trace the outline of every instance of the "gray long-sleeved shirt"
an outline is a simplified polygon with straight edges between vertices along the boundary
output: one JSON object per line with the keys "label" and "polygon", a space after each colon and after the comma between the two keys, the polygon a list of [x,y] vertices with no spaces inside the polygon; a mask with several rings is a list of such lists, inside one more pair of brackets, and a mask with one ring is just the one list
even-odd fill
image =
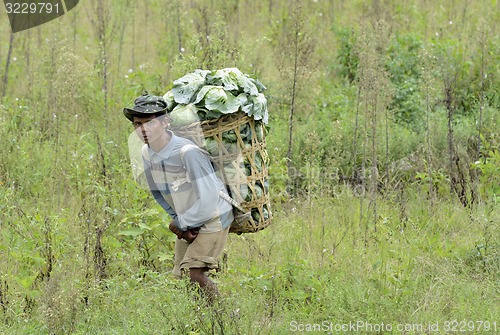
{"label": "gray long-sleeved shirt", "polygon": [[[189,229],[201,227],[220,218],[220,229],[212,225],[209,231],[215,231],[227,228],[233,220],[232,206],[218,195],[220,191],[227,192],[226,188],[221,180],[217,176],[209,159],[201,150],[197,149],[191,141],[171,133],[170,142],[159,152],[154,151],[146,145],[143,149],[143,156],[145,172],[149,187],[155,199],[160,205],[171,217],[177,227],[184,231]],[[181,149],[188,144],[190,148],[181,155]]]}

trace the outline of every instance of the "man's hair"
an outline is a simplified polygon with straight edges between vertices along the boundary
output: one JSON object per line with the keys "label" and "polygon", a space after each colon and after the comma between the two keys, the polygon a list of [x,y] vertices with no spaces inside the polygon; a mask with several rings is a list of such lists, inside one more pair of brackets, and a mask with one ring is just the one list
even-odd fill
{"label": "man's hair", "polygon": [[[153,116],[156,118],[159,118],[160,120],[167,119],[167,120],[169,119],[169,115],[165,113],[161,112],[157,113],[147,114],[142,115],[144,116],[135,115],[133,116],[140,119],[145,118],[143,119]],[[133,122],[132,123],[134,122],[133,119],[129,121]]]}

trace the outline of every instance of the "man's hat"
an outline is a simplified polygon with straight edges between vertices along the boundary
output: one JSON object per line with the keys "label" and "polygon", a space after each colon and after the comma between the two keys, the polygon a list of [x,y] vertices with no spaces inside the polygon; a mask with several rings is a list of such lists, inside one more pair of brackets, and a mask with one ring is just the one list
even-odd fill
{"label": "man's hat", "polygon": [[156,96],[148,94],[148,92],[142,93],[142,95],[135,99],[133,107],[125,107],[123,111],[124,115],[128,119],[133,122],[133,117],[147,117],[154,114],[166,114],[167,105],[166,101],[160,96]]}

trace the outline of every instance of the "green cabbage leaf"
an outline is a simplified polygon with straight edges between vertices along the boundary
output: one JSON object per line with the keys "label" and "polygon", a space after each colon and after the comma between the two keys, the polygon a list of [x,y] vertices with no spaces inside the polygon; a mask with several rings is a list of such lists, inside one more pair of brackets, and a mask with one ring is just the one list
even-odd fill
{"label": "green cabbage leaf", "polygon": [[222,86],[225,90],[232,91],[238,91],[239,89],[238,83],[240,78],[244,76],[239,69],[235,68],[226,68],[224,69],[217,70],[207,76],[207,83],[217,86]]}
{"label": "green cabbage leaf", "polygon": [[163,99],[166,101],[167,105],[167,110],[170,111],[175,107],[176,103],[174,99],[174,95],[173,95],[172,91],[168,91],[168,92],[164,94]]}
{"label": "green cabbage leaf", "polygon": [[213,72],[206,77],[207,83],[218,86],[222,86],[226,90],[230,91],[233,93],[241,93],[243,92],[252,96],[257,96],[258,94],[266,89],[264,85],[257,80],[252,78],[247,75],[242,73],[239,69],[235,68],[225,68]]}
{"label": "green cabbage leaf", "polygon": [[206,109],[210,110],[214,110],[218,111],[223,114],[228,114],[237,112],[241,106],[239,100],[232,94],[228,91],[225,90],[222,86],[206,85],[200,89],[194,101],[195,104],[198,104],[204,101],[204,105]]}
{"label": "green cabbage leaf", "polygon": [[191,102],[196,96],[196,94],[201,87],[205,85],[205,77],[211,71],[198,69],[191,73],[187,74],[173,82],[172,94],[173,94],[175,102],[182,104],[187,104]]}
{"label": "green cabbage leaf", "polygon": [[241,108],[248,116],[252,117],[256,120],[262,120],[263,123],[268,124],[268,117],[267,100],[264,94],[260,93],[256,96],[247,96],[243,93],[238,96],[238,100],[239,100],[241,104]]}

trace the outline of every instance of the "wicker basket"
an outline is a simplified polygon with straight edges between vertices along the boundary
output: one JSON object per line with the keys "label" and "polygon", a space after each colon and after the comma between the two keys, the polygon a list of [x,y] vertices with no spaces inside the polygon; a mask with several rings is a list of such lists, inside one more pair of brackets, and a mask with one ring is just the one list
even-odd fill
{"label": "wicker basket", "polygon": [[[200,147],[210,152],[212,161],[217,172],[227,187],[231,197],[243,207],[245,214],[235,208],[235,220],[231,225],[230,232],[239,234],[244,233],[256,232],[265,228],[271,223],[272,217],[268,184],[268,172],[267,168],[269,160],[266,148],[265,135],[266,131],[262,122],[256,121],[242,112],[225,115],[217,119],[203,121],[182,127],[175,127],[171,130],[178,136],[189,138]],[[229,147],[222,139],[226,136],[231,136],[233,142]],[[212,146],[210,151],[206,146],[207,140],[212,141]],[[245,130],[243,135],[241,129]]]}

